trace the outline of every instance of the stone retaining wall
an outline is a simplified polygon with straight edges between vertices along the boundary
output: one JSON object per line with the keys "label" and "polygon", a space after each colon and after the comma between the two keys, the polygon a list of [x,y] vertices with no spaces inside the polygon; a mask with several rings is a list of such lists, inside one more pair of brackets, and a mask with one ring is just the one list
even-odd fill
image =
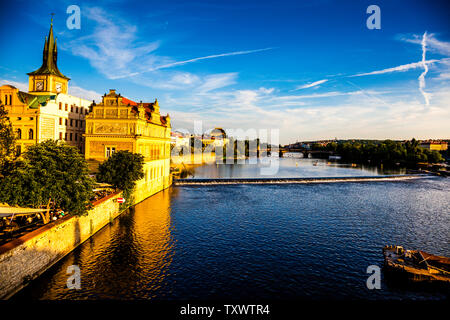
{"label": "stone retaining wall", "polygon": [[32,280],[36,278],[92,235],[110,222],[120,214],[119,208],[119,204],[116,199],[122,196],[121,192],[108,196],[93,203],[94,207],[84,216],[69,216],[48,224],[23,236],[5,244],[0,247],[0,299],[7,299],[16,293],[25,286]]}

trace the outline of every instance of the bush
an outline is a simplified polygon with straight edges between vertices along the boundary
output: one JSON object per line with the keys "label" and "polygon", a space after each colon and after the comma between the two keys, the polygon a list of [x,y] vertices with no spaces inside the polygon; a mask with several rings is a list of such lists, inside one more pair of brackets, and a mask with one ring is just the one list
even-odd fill
{"label": "bush", "polygon": [[99,171],[96,177],[98,182],[104,182],[113,185],[116,189],[120,189],[127,192],[131,191],[135,187],[136,181],[144,177],[143,168],[144,162],[144,158],[141,154],[128,152],[126,149],[125,151],[119,151],[115,153],[99,166]]}

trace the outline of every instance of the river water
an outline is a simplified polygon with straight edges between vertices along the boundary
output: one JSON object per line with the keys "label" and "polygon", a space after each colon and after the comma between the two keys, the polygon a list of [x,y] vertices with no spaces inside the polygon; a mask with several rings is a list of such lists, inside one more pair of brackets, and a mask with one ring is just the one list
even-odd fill
{"label": "river water", "polygon": [[[430,177],[420,179],[399,181],[307,184],[193,186],[173,187],[145,200],[104,228],[33,282],[14,298],[57,299],[150,299],[154,300],[255,299],[444,299],[444,293],[426,289],[413,289],[390,284],[382,277],[381,290],[370,290],[366,288],[367,267],[371,265],[383,266],[382,247],[387,244],[398,244],[411,249],[420,249],[434,254],[450,256],[450,178]],[[379,174],[376,170],[328,165],[324,161],[314,167],[307,159],[282,160],[282,173],[290,170],[290,176],[332,176],[333,169],[338,176]],[[221,168],[213,165],[197,168],[194,177],[251,177],[247,167]],[[81,272],[81,290],[70,290],[66,288],[67,268],[71,265],[79,265]]]}

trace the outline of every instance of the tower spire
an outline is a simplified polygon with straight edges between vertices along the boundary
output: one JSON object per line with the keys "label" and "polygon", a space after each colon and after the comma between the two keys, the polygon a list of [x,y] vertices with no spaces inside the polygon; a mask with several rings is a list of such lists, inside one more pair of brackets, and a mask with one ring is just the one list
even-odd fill
{"label": "tower spire", "polygon": [[53,33],[53,19],[54,13],[51,13],[51,20],[49,32],[48,37],[46,37],[45,42],[43,54],[43,60],[42,65],[39,69],[28,74],[28,75],[51,74],[67,79],[69,79],[60,72],[57,66],[57,49],[56,40]]}

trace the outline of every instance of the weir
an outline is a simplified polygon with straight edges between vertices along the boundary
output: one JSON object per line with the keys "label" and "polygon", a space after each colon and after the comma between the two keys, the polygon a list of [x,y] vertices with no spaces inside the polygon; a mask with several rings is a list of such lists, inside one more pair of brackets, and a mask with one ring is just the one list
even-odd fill
{"label": "weir", "polygon": [[316,177],[282,178],[238,178],[196,179],[191,178],[185,179],[179,179],[173,180],[174,186],[199,185],[222,185],[245,184],[300,184],[323,183],[360,182],[387,181],[394,181],[432,177],[427,174],[405,174],[403,175],[389,175],[345,177]]}

